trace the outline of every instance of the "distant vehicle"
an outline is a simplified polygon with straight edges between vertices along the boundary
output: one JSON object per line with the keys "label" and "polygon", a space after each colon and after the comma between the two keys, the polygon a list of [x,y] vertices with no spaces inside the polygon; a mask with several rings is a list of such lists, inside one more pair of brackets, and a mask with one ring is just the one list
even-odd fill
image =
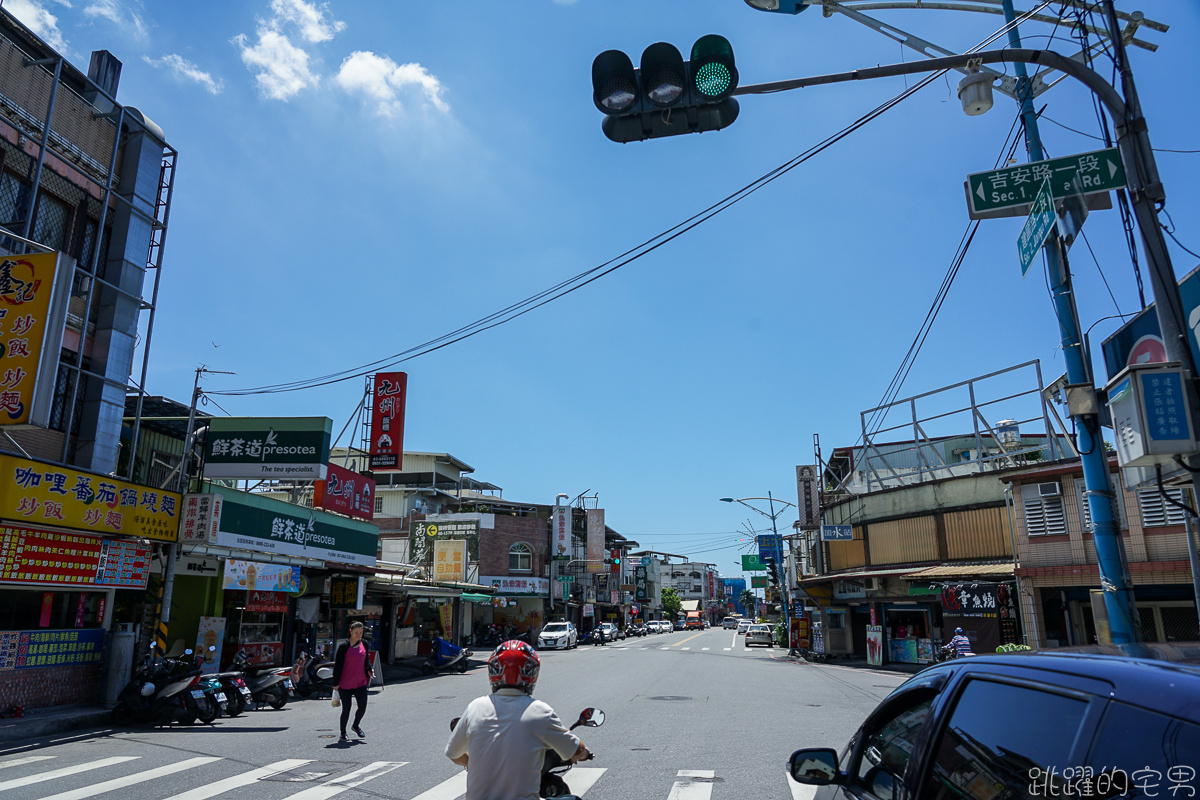
{"label": "distant vehicle", "polygon": [[761,644],[769,647],[773,647],[773,633],[769,624],[752,624],[748,626],[745,635],[745,645],[747,648],[754,644]]}
{"label": "distant vehicle", "polygon": [[552,649],[556,648],[567,649],[576,647],[578,643],[578,632],[572,622],[550,622],[545,625],[539,633],[537,645],[538,649]]}
{"label": "distant vehicle", "polygon": [[654,627],[654,633],[661,633],[670,632],[672,629],[670,622],[663,620],[656,620],[651,623]]}
{"label": "distant vehicle", "polygon": [[702,630],[704,626],[704,622],[700,612],[697,611],[693,612],[688,612],[685,622],[685,628],[690,629],[698,629]]}
{"label": "distant vehicle", "polygon": [[680,619],[675,621],[674,626],[674,630],[678,631],[686,629],[686,620]]}
{"label": "distant vehicle", "polygon": [[747,630],[752,623],[751,620],[746,619],[742,619],[738,621],[737,634],[745,634]]}
{"label": "distant vehicle", "polygon": [[609,622],[606,622],[601,624],[605,632],[605,639],[610,642],[626,639],[626,635],[624,631],[619,628],[613,623]]}
{"label": "distant vehicle", "polygon": [[736,629],[740,620],[739,617],[730,615],[724,618],[722,622],[722,628],[727,629]]}
{"label": "distant vehicle", "polygon": [[641,637],[646,635],[647,631],[645,625],[640,622],[632,622],[627,628],[627,635],[634,637]]}

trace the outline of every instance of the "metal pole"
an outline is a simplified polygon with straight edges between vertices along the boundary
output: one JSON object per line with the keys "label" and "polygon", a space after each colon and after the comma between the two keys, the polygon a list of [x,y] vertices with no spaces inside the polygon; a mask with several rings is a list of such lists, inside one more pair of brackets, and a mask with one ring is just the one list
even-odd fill
{"label": "metal pole", "polygon": [[[1132,582],[1118,528],[1112,512],[1113,494],[1098,414],[1074,414],[1085,485],[1085,495],[1091,515],[1098,567],[1113,641],[1116,645],[1137,642],[1140,629],[1133,621],[1136,615]],[[1042,249],[1045,255],[1069,384],[1094,386],[1088,355],[1084,350],[1069,272],[1063,258],[1064,252],[1057,230],[1052,229]],[[1032,87],[1023,63],[1018,62],[1013,66],[1017,77],[1017,89],[1029,160],[1042,162],[1045,156],[1040,140],[1037,117],[1032,100]],[[1015,49],[1022,48],[1012,0],[1003,0],[1005,19],[1009,25],[1008,42]]]}
{"label": "metal pole", "polygon": [[[785,628],[784,632],[786,644],[790,654],[792,650],[790,627],[790,620],[785,563],[776,565],[780,581],[780,588]],[[773,508],[773,498],[769,490],[768,497],[771,514],[773,540],[779,561],[783,561],[783,544],[777,530],[776,523],[777,516]],[[783,509],[778,513],[783,513]]]}
{"label": "metal pole", "polygon": [[1198,616],[1200,616],[1200,558],[1198,558],[1192,514],[1185,514],[1185,531],[1189,561],[1191,569],[1195,604],[1197,609]]}

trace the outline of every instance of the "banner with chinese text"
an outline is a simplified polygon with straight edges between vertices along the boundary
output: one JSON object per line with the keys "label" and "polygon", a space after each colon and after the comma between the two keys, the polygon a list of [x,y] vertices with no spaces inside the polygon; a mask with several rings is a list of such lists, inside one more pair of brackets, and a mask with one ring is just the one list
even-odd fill
{"label": "banner with chinese text", "polygon": [[0,425],[32,425],[48,427],[55,383],[59,346],[63,336],[70,285],[74,271],[74,261],[58,252],[0,256],[0,407]]}
{"label": "banner with chinese text", "polygon": [[403,372],[376,373],[374,381],[369,462],[372,471],[393,471],[402,469],[403,455],[403,440],[407,383],[407,374]]}
{"label": "banner with chinese text", "polygon": [[184,507],[180,532],[180,541],[187,543],[215,543],[218,531],[223,498],[219,495],[206,493],[190,493],[184,496]]}
{"label": "banner with chinese text", "polygon": [[0,526],[0,581],[64,584],[79,586],[109,586],[129,588],[146,588],[151,549],[136,540],[103,539],[85,534],[68,534],[20,527]]}
{"label": "banner with chinese text", "polygon": [[226,559],[224,568],[223,588],[229,590],[241,590],[250,592],[265,591],[292,592],[298,587],[300,576],[300,567],[271,564],[231,559]]}
{"label": "banner with chinese text", "polygon": [[372,521],[374,514],[375,492],[376,482],[368,477],[329,462],[325,480],[314,482],[314,505],[327,510],[368,521]]}
{"label": "banner with chinese text", "polygon": [[548,597],[550,592],[550,580],[544,578],[520,576],[480,576],[480,583],[484,585],[490,585],[500,594],[511,596],[527,596]]}
{"label": "banner with chinese text", "polygon": [[586,509],[587,550],[587,572],[592,573],[604,572],[606,567],[604,563],[605,515],[604,509]]}
{"label": "banner with chinese text", "polygon": [[365,581],[363,577],[347,576],[332,576],[330,580],[330,609],[361,610]]}
{"label": "banner with chinese text", "polygon": [[553,507],[552,522],[552,558],[556,560],[570,560],[572,551],[571,542],[572,510],[571,506],[557,505]]}
{"label": "banner with chinese text", "polygon": [[18,631],[0,631],[0,671],[27,668],[92,664],[101,664],[106,631],[101,628],[93,629]]}
{"label": "banner with chinese text", "polygon": [[469,561],[478,561],[480,520],[477,515],[438,515],[437,517],[413,522],[410,531],[410,561],[415,564],[423,564],[430,560],[433,554],[432,543],[439,539],[461,539],[467,542]]}
{"label": "banner with chinese text", "polygon": [[179,510],[182,498],[179,494],[9,455],[0,455],[0,518],[98,533],[115,534],[175,542],[179,534]]}
{"label": "banner with chinese text", "polygon": [[436,539],[433,543],[433,580],[438,581],[448,581],[461,582],[466,580],[467,560],[467,540],[447,539]]}

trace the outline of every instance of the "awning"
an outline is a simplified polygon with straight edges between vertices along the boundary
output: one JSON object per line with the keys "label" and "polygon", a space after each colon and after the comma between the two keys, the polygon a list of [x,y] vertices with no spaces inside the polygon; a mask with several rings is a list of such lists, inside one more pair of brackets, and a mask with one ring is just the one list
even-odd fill
{"label": "awning", "polygon": [[478,594],[474,593],[463,593],[461,596],[461,600],[474,603],[490,603],[493,599],[493,597],[489,595]]}
{"label": "awning", "polygon": [[925,569],[927,567],[917,566],[872,569],[867,568],[836,573],[829,573],[798,581],[798,585],[802,587],[841,580],[851,580],[870,577],[876,577],[902,575]]}
{"label": "awning", "polygon": [[969,564],[947,565],[925,568],[903,576],[905,580],[916,582],[935,581],[943,581],[956,578],[977,579],[984,577],[995,577],[1001,579],[1012,579],[1014,575],[1014,563],[1010,563]]}

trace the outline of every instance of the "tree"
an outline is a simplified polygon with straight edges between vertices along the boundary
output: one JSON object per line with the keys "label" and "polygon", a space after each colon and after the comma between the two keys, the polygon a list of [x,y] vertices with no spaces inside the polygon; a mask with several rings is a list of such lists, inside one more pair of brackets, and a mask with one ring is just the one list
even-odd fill
{"label": "tree", "polygon": [[682,608],[682,602],[674,587],[663,587],[661,591],[661,606],[666,617],[670,619],[676,619]]}
{"label": "tree", "polygon": [[747,589],[742,591],[739,597],[739,602],[745,610],[748,615],[755,615],[757,603],[757,598],[753,591]]}

